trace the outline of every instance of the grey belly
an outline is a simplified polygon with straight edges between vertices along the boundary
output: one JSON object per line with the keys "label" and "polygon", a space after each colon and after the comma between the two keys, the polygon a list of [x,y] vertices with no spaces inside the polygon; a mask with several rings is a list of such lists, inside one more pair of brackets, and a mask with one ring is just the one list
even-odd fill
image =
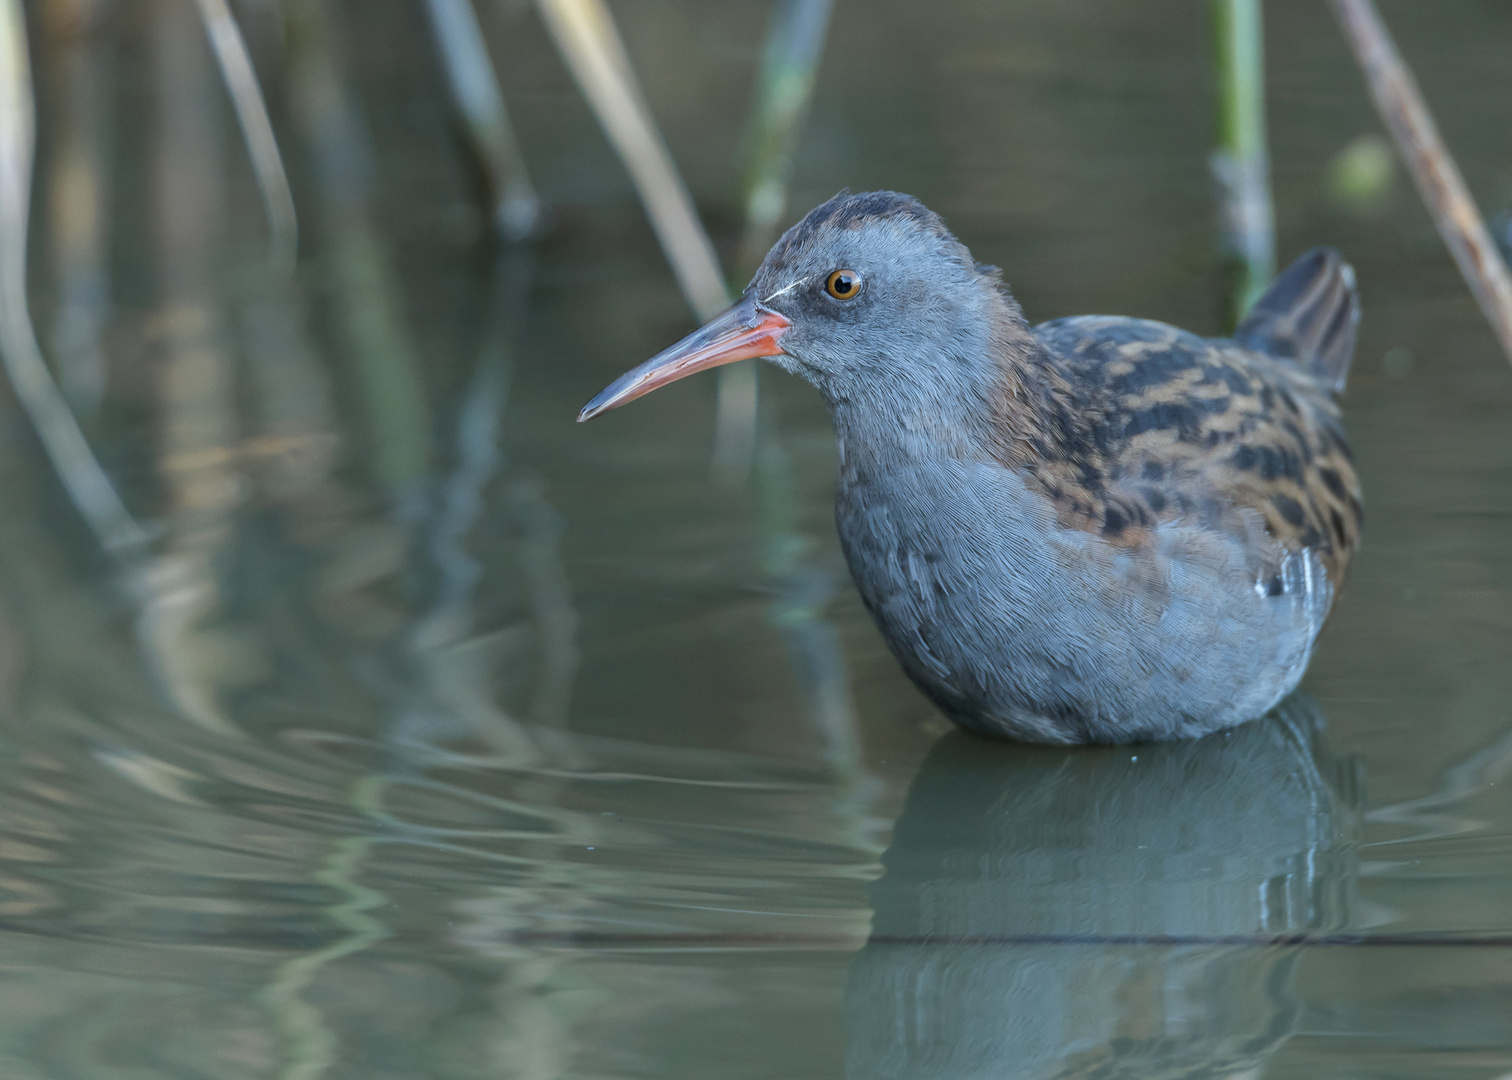
{"label": "grey belly", "polygon": [[[1260,716],[1297,686],[1332,597],[1315,555],[1304,552],[1285,558],[1259,543],[1179,521],[1156,527],[1151,544],[1135,553],[1055,522],[1047,502],[1011,473],[992,466],[951,461],[869,482],[841,483],[836,520],[853,576],[885,639],[910,676],[955,722],[984,733],[1036,742],[1124,742],[1197,736]],[[1276,595],[1264,584],[1279,573],[1285,587]]]}

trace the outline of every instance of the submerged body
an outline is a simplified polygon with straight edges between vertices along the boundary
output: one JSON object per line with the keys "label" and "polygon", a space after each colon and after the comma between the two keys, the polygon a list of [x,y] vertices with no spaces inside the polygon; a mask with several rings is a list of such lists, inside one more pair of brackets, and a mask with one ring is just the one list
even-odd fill
{"label": "submerged body", "polygon": [[1333,401],[1349,363],[1358,313],[1350,270],[1330,251],[1311,252],[1280,277],[1233,339],[1206,340],[1164,324],[1120,317],[1080,317],[1029,327],[993,269],[977,266],[937,217],[906,196],[881,193],[831,199],[790,230],[768,255],[741,306],[613,385],[583,412],[585,418],[700,367],[761,354],[817,385],[830,405],[840,449],[836,523],[856,586],[890,647],[916,684],[959,724],[983,733],[1037,742],[1118,742],[1196,736],[1260,716],[1297,685],[1359,539],[1360,495]]}

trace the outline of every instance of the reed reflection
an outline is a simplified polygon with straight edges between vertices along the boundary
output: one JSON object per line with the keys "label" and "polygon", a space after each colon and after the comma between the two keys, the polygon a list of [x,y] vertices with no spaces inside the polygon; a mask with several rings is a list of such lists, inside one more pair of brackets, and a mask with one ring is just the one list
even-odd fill
{"label": "reed reflection", "polygon": [[1068,750],[992,743],[958,732],[940,739],[916,776],[872,895],[873,934],[852,965],[847,986],[847,1075],[866,1078],[1067,1077],[1226,1077],[1250,1075],[1290,1037],[1299,1008],[1291,983],[1299,954],[1294,938],[1340,928],[1349,915],[1356,845],[1357,790],[1352,765],[1331,755],[1322,737],[1322,719],[1311,701],[1294,697],[1266,720],[1197,742]]}

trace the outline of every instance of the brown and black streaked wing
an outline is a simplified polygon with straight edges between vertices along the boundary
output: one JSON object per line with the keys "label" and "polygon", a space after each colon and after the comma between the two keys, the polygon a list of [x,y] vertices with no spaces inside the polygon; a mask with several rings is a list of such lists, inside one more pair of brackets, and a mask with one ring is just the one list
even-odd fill
{"label": "brown and black streaked wing", "polygon": [[1083,528],[1095,529],[1115,542],[1138,543],[1147,527],[1182,517],[1222,527],[1238,507],[1260,513],[1268,531],[1287,550],[1313,549],[1337,587],[1359,540],[1361,521],[1360,489],[1329,387],[1293,362],[1262,355],[1228,340],[1207,340],[1162,323],[1117,317],[1088,316],[1058,320],[1035,328],[1036,334],[1066,370],[1091,422],[1083,460],[1072,469],[1053,462],[1037,472],[1053,498],[1085,509],[1071,514]]}

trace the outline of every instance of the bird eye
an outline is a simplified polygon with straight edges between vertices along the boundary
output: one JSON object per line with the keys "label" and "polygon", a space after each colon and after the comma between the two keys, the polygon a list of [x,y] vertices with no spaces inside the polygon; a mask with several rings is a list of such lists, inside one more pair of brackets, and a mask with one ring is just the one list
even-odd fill
{"label": "bird eye", "polygon": [[849,300],[858,295],[862,285],[862,276],[857,272],[850,269],[838,269],[831,273],[826,282],[826,290],[830,296],[840,300]]}

